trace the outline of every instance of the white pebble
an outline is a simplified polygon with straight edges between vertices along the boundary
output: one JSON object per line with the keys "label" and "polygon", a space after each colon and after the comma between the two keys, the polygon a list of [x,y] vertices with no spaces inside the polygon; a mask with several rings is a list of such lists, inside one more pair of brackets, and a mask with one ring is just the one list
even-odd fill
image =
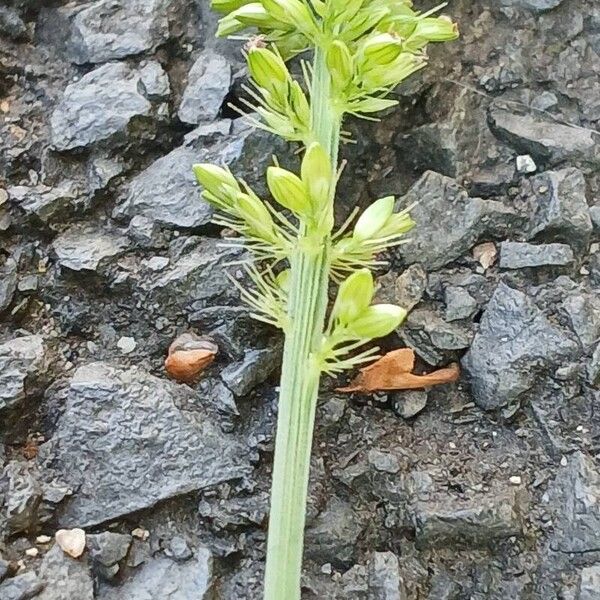
{"label": "white pebble", "polygon": [[134,351],[137,345],[135,339],[131,337],[122,337],[117,341],[117,346],[123,354],[128,354]]}
{"label": "white pebble", "polygon": [[516,166],[519,173],[525,174],[532,173],[536,172],[537,168],[536,164],[530,155],[521,155],[516,157]]}
{"label": "white pebble", "polygon": [[509,480],[511,485],[515,485],[516,486],[521,485],[522,481],[522,478],[519,476],[511,476]]}

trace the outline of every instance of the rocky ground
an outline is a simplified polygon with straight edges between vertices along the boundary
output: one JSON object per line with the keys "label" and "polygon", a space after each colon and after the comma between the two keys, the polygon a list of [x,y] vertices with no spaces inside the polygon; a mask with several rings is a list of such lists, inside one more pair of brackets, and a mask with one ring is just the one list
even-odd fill
{"label": "rocky ground", "polygon": [[[225,273],[239,277],[239,252],[222,247],[208,207],[199,200],[189,165],[204,160],[223,162],[259,188],[272,153],[295,158],[279,141],[246,128],[229,108],[245,76],[238,45],[213,39],[215,23],[205,0],[101,0],[89,2],[6,0],[0,3],[0,511],[0,599],[5,600],[151,600],[254,600],[260,597],[281,338],[251,320]],[[339,214],[393,192],[403,205],[418,200],[414,238],[391,258],[391,270],[380,273],[380,295],[412,309],[408,322],[386,345],[415,348],[424,372],[460,359],[464,372],[459,384],[425,391],[350,397],[334,393],[337,381],[324,381],[319,409],[308,513],[304,590],[305,598],[392,600],[592,600],[600,598],[600,140],[600,8],[595,0],[453,0],[447,10],[461,23],[462,41],[431,52],[433,67],[398,91],[401,105],[379,124],[349,123],[356,143],[344,149],[348,159]],[[209,336],[219,347],[218,357],[197,385],[176,384],[166,377],[162,361],[175,336],[190,331]],[[54,543],[57,529],[84,528],[86,550],[75,560]]]}

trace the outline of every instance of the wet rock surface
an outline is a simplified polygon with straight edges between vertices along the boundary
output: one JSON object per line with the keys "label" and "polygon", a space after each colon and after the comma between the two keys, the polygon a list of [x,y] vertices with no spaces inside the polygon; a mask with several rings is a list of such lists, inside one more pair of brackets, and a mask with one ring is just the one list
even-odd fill
{"label": "wet rock surface", "polygon": [[[298,164],[294,149],[243,124],[229,103],[238,105],[245,74],[239,41],[214,40],[216,20],[205,1],[157,0],[13,1],[0,9],[0,599],[254,600],[262,594],[281,336],[251,318],[229,276],[245,285],[244,251],[224,245],[225,231],[210,223],[213,211],[200,199],[190,166],[199,161],[226,165],[264,195],[264,172],[275,153],[285,166]],[[405,325],[381,344],[384,350],[405,346],[415,349],[417,375],[459,361],[464,369],[459,383],[438,388],[351,396],[333,392],[343,381],[324,378],[318,408],[308,505],[302,599],[356,600],[591,600],[597,597],[600,559],[600,301],[600,10],[593,0],[456,0],[447,10],[461,23],[461,42],[431,49],[431,68],[397,90],[400,105],[378,124],[346,121],[356,143],[341,149],[350,162],[340,181],[339,216],[391,193],[402,208],[412,203],[417,226],[378,274],[377,302],[396,302],[410,311]],[[168,378],[163,364],[171,342],[190,332],[218,346],[218,353],[197,379],[181,384]],[[58,529],[84,527],[86,550],[75,560],[53,542]]]}

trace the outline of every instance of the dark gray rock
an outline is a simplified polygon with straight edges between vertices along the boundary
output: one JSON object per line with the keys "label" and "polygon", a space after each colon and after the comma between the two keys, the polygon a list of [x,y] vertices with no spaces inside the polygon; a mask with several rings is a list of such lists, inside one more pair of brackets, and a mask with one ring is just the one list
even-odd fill
{"label": "dark gray rock", "polygon": [[110,567],[118,563],[126,557],[132,542],[131,535],[108,532],[104,532],[99,534],[88,534],[86,537],[86,546],[92,560],[106,567]]}
{"label": "dark gray rock", "polygon": [[0,6],[0,34],[2,34],[13,40],[18,40],[23,38],[27,32],[27,27],[16,11],[13,8],[5,6]]}
{"label": "dark gray rock", "polygon": [[571,168],[558,171],[549,171],[532,178],[531,183],[534,199],[535,212],[530,231],[530,237],[545,241],[561,242],[572,246],[580,251],[587,248],[593,228],[586,196],[586,183],[582,172],[577,169]]}
{"label": "dark gray rock", "polygon": [[568,317],[572,329],[576,334],[581,344],[586,352],[592,350],[600,338],[600,296],[593,291],[591,292],[576,286],[570,293],[568,293],[562,302],[562,306]]}
{"label": "dark gray rock", "polygon": [[64,553],[56,543],[44,557],[40,569],[40,578],[44,581],[45,587],[42,593],[38,596],[38,600],[94,600],[93,581],[86,556],[79,559],[74,559]]}
{"label": "dark gray rock", "polygon": [[448,501],[437,503],[418,503],[415,512],[416,540],[419,547],[470,546],[484,546],[500,539],[522,534],[522,528],[519,507],[515,496],[496,496],[483,498],[470,505],[451,507]]}
{"label": "dark gray rock", "polygon": [[0,344],[0,413],[19,404],[28,397],[38,392],[38,388],[45,371],[47,354],[43,339],[39,336],[32,335],[10,340]]}
{"label": "dark gray rock", "polygon": [[53,438],[40,448],[40,455],[77,491],[66,505],[60,521],[63,526],[89,526],[112,520],[153,505],[162,500],[249,475],[250,471],[246,452],[237,442],[222,433],[216,424],[198,410],[188,413],[179,409],[176,405],[193,402],[193,393],[189,388],[156,378],[138,369],[120,370],[103,363],[95,363],[79,368],[71,380],[64,412],[60,418]]}
{"label": "dark gray rock", "polygon": [[136,125],[136,135],[142,135],[143,131],[142,123],[151,126],[152,116],[152,104],[140,91],[141,72],[123,63],[109,63],[93,70],[66,88],[62,99],[53,112],[50,121],[52,143],[57,150],[62,151],[86,147],[108,140],[114,143],[128,139],[130,126]]}
{"label": "dark gray rock", "polygon": [[8,188],[10,200],[28,215],[35,217],[46,223],[50,223],[58,221],[64,223],[64,219],[72,215],[81,197],[81,193],[74,182],[68,181],[54,187],[50,187],[40,184],[34,187],[18,186]]}
{"label": "dark gray rock", "polygon": [[420,413],[427,407],[428,395],[426,391],[418,390],[407,390],[409,391],[395,393],[391,395],[391,401],[394,412],[406,420],[414,417]]}
{"label": "dark gray rock", "polygon": [[516,269],[531,268],[549,266],[568,266],[573,264],[574,260],[574,253],[570,246],[556,243],[536,245],[519,242],[502,242],[500,246],[500,255],[499,266],[503,269]]}
{"label": "dark gray rock", "polygon": [[104,62],[151,51],[169,39],[169,9],[174,4],[173,0],[101,0],[79,10],[73,18],[70,45],[70,53],[74,62],[79,64]]}
{"label": "dark gray rock", "polygon": [[512,6],[529,9],[538,12],[542,12],[550,10],[559,6],[565,0],[501,0],[500,4],[504,6]]}
{"label": "dark gray rock", "polygon": [[3,600],[28,600],[37,596],[45,586],[43,582],[34,572],[30,571],[9,579],[0,584],[0,597]]}
{"label": "dark gray rock", "polygon": [[577,354],[577,344],[562,330],[550,322],[528,295],[501,283],[494,293],[481,320],[480,327],[469,351],[463,360],[463,367],[471,383],[474,399],[479,406],[485,409],[493,409],[517,402],[538,381],[541,373],[561,364],[565,358]]}
{"label": "dark gray rock", "polygon": [[180,120],[185,123],[198,124],[204,121],[212,121],[216,119],[221,109],[225,98],[229,92],[232,81],[231,67],[228,61],[221,55],[211,51],[204,51],[193,65],[188,75],[187,85],[184,91],[178,113]]}
{"label": "dark gray rock", "polygon": [[578,600],[598,600],[600,597],[600,565],[596,565],[582,569],[579,587],[579,593]]}
{"label": "dark gray rock", "polygon": [[600,474],[593,460],[581,452],[577,452],[567,458],[567,464],[560,467],[556,477],[549,491],[549,503],[548,507],[554,515],[554,535],[551,541],[551,546],[553,550],[564,553],[586,553],[600,550],[600,506],[597,501],[600,496]]}
{"label": "dark gray rock", "polygon": [[518,152],[531,155],[537,163],[553,166],[569,161],[573,161],[588,168],[596,168],[600,161],[600,145],[596,134],[583,128],[565,125],[541,118],[532,114],[517,114],[503,108],[493,107],[489,113],[489,123],[492,130],[497,137],[514,147]]}
{"label": "dark gray rock", "polygon": [[151,100],[163,100],[168,98],[171,92],[169,79],[167,74],[159,63],[154,61],[149,61],[140,71],[140,83],[143,89],[143,95]]}
{"label": "dark gray rock", "polygon": [[0,558],[0,582],[1,582],[8,576],[10,569],[10,563],[4,559]]}
{"label": "dark gray rock", "polygon": [[[519,220],[515,212],[499,202],[477,198],[469,198],[465,190],[448,177],[429,171],[419,180],[398,203],[402,207],[417,203],[411,214],[418,225],[411,233],[411,241],[398,247],[397,254],[408,263],[421,263],[429,270],[435,270],[462,256],[488,232],[498,235],[498,231]],[[434,220],[430,215],[437,215]]]}
{"label": "dark gray rock", "polygon": [[15,260],[9,258],[0,268],[0,314],[9,307],[12,302],[17,285],[17,265]]}
{"label": "dark gray rock", "polygon": [[465,288],[454,286],[448,286],[444,291],[446,308],[445,315],[445,320],[451,322],[457,320],[467,319],[473,316],[478,309],[478,302]]}
{"label": "dark gray rock", "polygon": [[265,381],[270,376],[280,363],[282,348],[278,343],[269,348],[252,350],[247,351],[243,360],[239,363],[234,363],[224,368],[221,372],[221,377],[226,386],[238,397],[243,397],[249,394],[252,390]]}
{"label": "dark gray rock", "polygon": [[60,266],[75,271],[96,271],[109,259],[121,255],[127,248],[129,244],[127,237],[115,231],[98,229],[91,227],[75,225],[60,235],[53,241],[53,248]]}
{"label": "dark gray rock", "polygon": [[175,562],[166,558],[156,558],[146,563],[119,587],[102,586],[97,596],[98,600],[142,600],[170,598],[174,600],[213,600],[213,560],[210,551],[206,548],[198,548],[193,559],[183,562]]}
{"label": "dark gray rock", "polygon": [[407,600],[407,596],[403,580],[401,574],[399,561],[396,555],[391,552],[375,552],[370,559],[368,567],[368,579],[369,585],[368,600]]}

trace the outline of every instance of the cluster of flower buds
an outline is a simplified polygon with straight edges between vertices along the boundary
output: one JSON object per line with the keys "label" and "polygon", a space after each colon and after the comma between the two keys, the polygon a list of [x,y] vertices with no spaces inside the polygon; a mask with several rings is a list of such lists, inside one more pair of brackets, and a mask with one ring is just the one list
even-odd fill
{"label": "cluster of flower buds", "polygon": [[285,236],[285,232],[275,223],[268,207],[246,185],[243,189],[229,170],[210,164],[197,164],[192,167],[197,180],[203,186],[202,197],[224,215],[216,223],[226,226],[242,234],[255,243],[259,244],[258,248],[266,248],[276,257],[285,258],[289,253],[289,239]]}
{"label": "cluster of flower buds", "polygon": [[335,244],[333,251],[333,270],[339,276],[361,266],[377,266],[376,256],[389,248],[406,242],[404,235],[415,226],[408,209],[394,213],[395,200],[392,195],[378,200],[368,207],[359,218],[356,223],[352,234],[343,238]]}

